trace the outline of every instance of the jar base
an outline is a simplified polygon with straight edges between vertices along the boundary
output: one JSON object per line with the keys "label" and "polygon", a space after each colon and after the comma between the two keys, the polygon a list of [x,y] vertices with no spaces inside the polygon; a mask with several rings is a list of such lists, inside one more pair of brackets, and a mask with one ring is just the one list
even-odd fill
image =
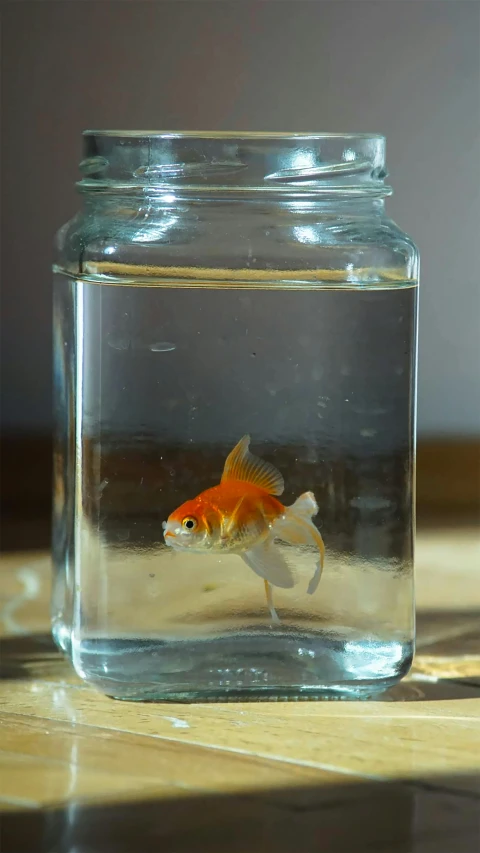
{"label": "jar base", "polygon": [[59,651],[68,656],[71,654],[71,628],[64,622],[53,618],[52,622],[51,631],[53,639]]}
{"label": "jar base", "polygon": [[299,701],[317,699],[357,699],[371,698],[396,684],[409,670],[413,656],[413,644],[409,641],[381,641],[377,639],[340,639],[324,634],[282,633],[276,629],[268,633],[238,633],[212,639],[179,640],[133,639],[88,639],[75,647],[73,656],[76,670],[83,679],[112,698],[123,700],[159,702]]}

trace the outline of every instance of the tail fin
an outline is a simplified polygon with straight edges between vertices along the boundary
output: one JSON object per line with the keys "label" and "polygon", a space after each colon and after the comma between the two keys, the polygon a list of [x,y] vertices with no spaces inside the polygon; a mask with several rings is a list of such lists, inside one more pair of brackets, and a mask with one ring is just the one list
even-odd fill
{"label": "tail fin", "polygon": [[307,590],[308,594],[313,594],[317,589],[323,569],[325,549],[321,534],[311,520],[319,511],[313,492],[305,492],[290,507],[286,508],[284,517],[278,520],[274,526],[272,533],[277,536],[292,544],[309,545],[314,544],[319,553],[319,560]]}
{"label": "tail fin", "polygon": [[288,514],[292,513],[298,517],[305,518],[309,520],[318,514],[318,506],[313,492],[304,492],[288,509]]}

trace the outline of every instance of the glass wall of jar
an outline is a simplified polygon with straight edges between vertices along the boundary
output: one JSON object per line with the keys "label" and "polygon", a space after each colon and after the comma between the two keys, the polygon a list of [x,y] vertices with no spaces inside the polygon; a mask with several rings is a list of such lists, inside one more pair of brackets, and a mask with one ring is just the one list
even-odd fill
{"label": "glass wall of jar", "polygon": [[85,134],[81,211],[58,232],[55,268],[55,368],[56,404],[53,633],[82,677],[112,697],[135,699],[179,699],[358,697],[382,691],[408,672],[414,648],[413,534],[416,332],[418,253],[412,241],[385,214],[384,138],[377,135],[210,134],[92,131]]}

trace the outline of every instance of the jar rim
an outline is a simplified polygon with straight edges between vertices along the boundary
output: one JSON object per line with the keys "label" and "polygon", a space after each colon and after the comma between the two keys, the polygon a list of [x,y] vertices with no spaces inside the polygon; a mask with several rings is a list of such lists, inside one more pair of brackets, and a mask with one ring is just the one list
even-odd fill
{"label": "jar rim", "polygon": [[296,139],[318,141],[325,139],[343,139],[348,140],[359,139],[363,140],[367,139],[385,141],[385,135],[377,132],[280,132],[254,131],[206,131],[152,130],[106,129],[87,129],[82,132],[82,136],[100,136],[134,138],[140,138],[152,137],[162,139],[218,139],[227,140],[248,139],[269,141],[270,140],[292,140]]}
{"label": "jar rim", "polygon": [[84,157],[79,166],[84,178],[77,185],[81,191],[123,192],[136,191],[157,193],[176,189],[188,194],[195,193],[202,197],[209,193],[238,193],[243,196],[254,193],[256,197],[278,195],[322,196],[354,193],[367,196],[381,197],[391,193],[385,186],[385,137],[379,134],[301,133],[280,133],[216,131],[170,131],[107,130],[87,130],[83,132]]}

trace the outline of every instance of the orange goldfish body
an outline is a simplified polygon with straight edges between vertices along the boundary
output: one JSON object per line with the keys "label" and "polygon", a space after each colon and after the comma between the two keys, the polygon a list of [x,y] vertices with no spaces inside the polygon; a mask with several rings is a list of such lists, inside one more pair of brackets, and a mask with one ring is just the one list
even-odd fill
{"label": "orange goldfish body", "polygon": [[168,521],[163,523],[165,543],[176,550],[196,552],[237,553],[251,569],[264,580],[268,606],[273,621],[279,621],[273,605],[271,586],[290,589],[295,583],[290,567],[275,542],[279,539],[290,544],[313,546],[319,550],[319,560],[307,591],[311,595],[318,586],[324,562],[324,542],[312,520],[319,510],[312,492],[305,492],[289,507],[285,507],[278,499],[285,489],[282,474],[272,465],[249,452],[250,437],[246,434],[227,457],[220,484],[204,491],[195,498],[184,503],[169,516]]}

